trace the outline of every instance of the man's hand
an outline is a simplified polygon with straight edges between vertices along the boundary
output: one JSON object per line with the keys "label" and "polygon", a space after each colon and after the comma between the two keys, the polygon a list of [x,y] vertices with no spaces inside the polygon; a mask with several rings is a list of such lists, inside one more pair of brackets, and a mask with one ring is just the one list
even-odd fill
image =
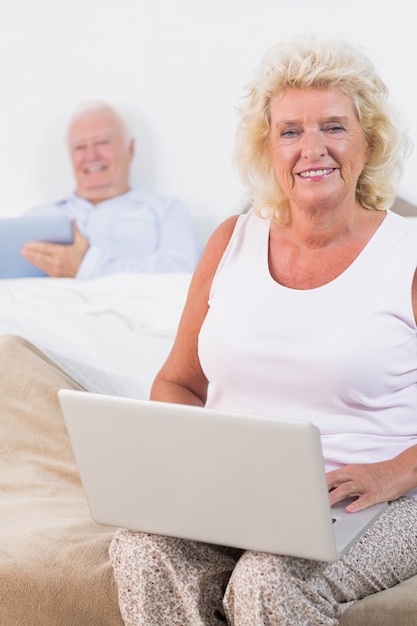
{"label": "man's hand", "polygon": [[89,247],[89,240],[80,233],[74,220],[72,221],[73,237],[73,243],[66,245],[43,242],[30,242],[24,245],[21,251],[22,256],[28,261],[51,277],[75,277],[78,271],[80,265]]}

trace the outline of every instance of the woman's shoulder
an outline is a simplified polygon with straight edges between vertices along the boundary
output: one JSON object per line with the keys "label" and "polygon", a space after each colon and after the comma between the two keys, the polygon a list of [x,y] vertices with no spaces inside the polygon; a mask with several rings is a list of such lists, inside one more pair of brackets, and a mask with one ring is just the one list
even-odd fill
{"label": "woman's shoulder", "polygon": [[220,259],[226,249],[234,231],[236,224],[240,217],[240,215],[233,215],[222,222],[218,225],[209,238],[202,258],[207,255],[211,259]]}

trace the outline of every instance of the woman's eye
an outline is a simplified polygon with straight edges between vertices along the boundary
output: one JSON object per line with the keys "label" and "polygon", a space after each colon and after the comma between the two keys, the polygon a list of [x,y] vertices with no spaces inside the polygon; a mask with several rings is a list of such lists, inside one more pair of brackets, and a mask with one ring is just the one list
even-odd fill
{"label": "woman's eye", "polygon": [[284,137],[289,137],[289,138],[293,137],[297,135],[297,131],[294,129],[288,129],[284,131],[280,134]]}
{"label": "woman's eye", "polygon": [[342,126],[340,125],[332,125],[328,127],[327,126],[326,130],[331,133],[336,133],[340,132],[344,130]]}

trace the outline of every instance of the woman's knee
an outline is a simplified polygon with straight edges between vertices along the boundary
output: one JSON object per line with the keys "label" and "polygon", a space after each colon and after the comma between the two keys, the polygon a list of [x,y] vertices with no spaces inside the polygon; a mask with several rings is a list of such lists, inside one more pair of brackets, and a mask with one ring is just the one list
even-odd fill
{"label": "woman's knee", "polygon": [[[256,615],[256,619],[259,620],[259,612],[263,612],[263,607],[270,604],[274,594],[278,598],[282,597],[281,593],[276,594],[276,590],[280,588],[280,581],[284,573],[280,557],[258,552],[245,552],[235,566],[224,596],[224,605],[230,624],[250,624],[250,620],[255,618],[254,611]],[[258,620],[252,623],[260,623]]]}
{"label": "woman's knee", "polygon": [[294,615],[298,616],[300,626],[317,623],[332,626],[337,623],[332,605],[321,596],[320,591],[315,584],[316,565],[312,562],[299,559],[256,552],[247,552],[242,556],[234,570],[228,585],[224,599],[224,606],[229,622],[234,626],[253,626],[253,624],[271,624],[294,625]]}
{"label": "woman's knee", "polygon": [[270,589],[272,585],[279,587],[281,578],[288,576],[288,567],[286,566],[285,557],[259,552],[254,552],[248,551],[242,555],[235,567],[230,582],[230,584],[237,589],[244,589],[249,585],[259,593],[262,593],[265,587]]}

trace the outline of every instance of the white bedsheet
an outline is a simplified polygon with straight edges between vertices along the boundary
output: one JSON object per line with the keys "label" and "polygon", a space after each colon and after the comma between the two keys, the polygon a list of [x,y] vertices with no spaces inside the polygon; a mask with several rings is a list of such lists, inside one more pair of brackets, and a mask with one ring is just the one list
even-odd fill
{"label": "white bedsheet", "polygon": [[147,397],[154,377],[168,354],[173,341],[191,279],[191,274],[115,274],[87,281],[71,279],[39,278],[0,280],[0,334],[17,334],[32,342],[89,390],[133,397]]}

